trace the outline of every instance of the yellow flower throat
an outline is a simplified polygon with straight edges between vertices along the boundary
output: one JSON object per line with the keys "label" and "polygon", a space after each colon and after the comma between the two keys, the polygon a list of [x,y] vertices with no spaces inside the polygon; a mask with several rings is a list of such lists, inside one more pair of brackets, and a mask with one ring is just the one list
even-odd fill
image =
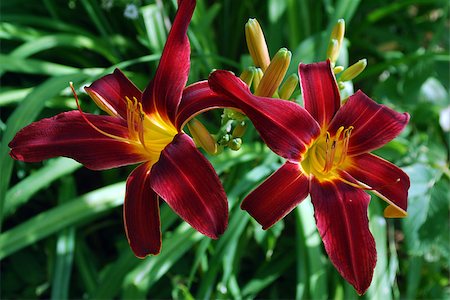
{"label": "yellow flower throat", "polygon": [[320,135],[311,145],[306,152],[301,163],[302,168],[308,175],[312,175],[320,181],[329,181],[340,178],[337,170],[345,166],[349,161],[347,154],[350,136],[353,129],[353,125],[345,129],[342,125],[332,138],[328,131]]}
{"label": "yellow flower throat", "polygon": [[127,123],[129,134],[129,139],[136,145],[138,149],[150,162],[154,163],[158,161],[161,152],[173,139],[178,132],[171,122],[167,120],[165,120],[156,112],[149,115],[144,113],[141,103],[135,98],[132,100],[126,97],[127,105]]}

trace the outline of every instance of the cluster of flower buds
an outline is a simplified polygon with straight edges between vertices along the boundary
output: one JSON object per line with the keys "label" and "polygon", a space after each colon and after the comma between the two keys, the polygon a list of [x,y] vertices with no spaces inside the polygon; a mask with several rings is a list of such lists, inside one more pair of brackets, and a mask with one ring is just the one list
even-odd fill
{"label": "cluster of flower buds", "polygon": [[332,67],[335,74],[339,75],[338,80],[338,85],[340,89],[344,89],[344,82],[352,80],[362,73],[367,65],[367,59],[362,59],[350,66],[346,69],[342,66],[336,66],[336,65],[343,42],[345,33],[345,21],[341,18],[336,24],[333,29],[331,33],[330,39],[327,51],[327,57],[330,61]]}
{"label": "cluster of flower buds", "polygon": [[[245,33],[248,49],[254,65],[244,69],[240,76],[241,80],[247,84],[255,96],[272,97],[282,99],[289,100],[299,84],[299,79],[296,73],[290,75],[285,79],[291,60],[291,52],[285,48],[280,48],[271,60],[269,52],[263,32],[259,23],[256,19],[249,19],[245,26]],[[202,148],[208,153],[214,155],[221,153],[225,147],[229,148],[236,151],[240,149],[242,144],[242,137],[247,126],[246,116],[241,113],[231,109],[224,109],[221,121],[221,127],[216,134],[210,134],[206,128],[197,120],[193,120],[187,125],[197,145]],[[364,70],[367,65],[367,59],[362,59],[347,68],[336,64],[343,44],[345,32],[345,21],[341,18],[334,27],[331,33],[328,49],[326,54],[337,77],[339,89],[344,89],[344,82],[352,80],[358,76]]]}
{"label": "cluster of flower buds", "polygon": [[[299,84],[299,80],[297,74],[292,74],[284,80],[291,61],[291,52],[285,48],[281,48],[270,60],[270,57],[264,34],[259,23],[256,19],[249,19],[245,26],[245,33],[248,49],[254,65],[244,69],[240,76],[241,80],[244,81],[255,95],[265,97],[272,97],[289,100]],[[221,153],[225,147],[235,151],[240,150],[242,143],[242,139],[247,127],[246,115],[232,109],[224,109],[222,116],[220,130],[215,134],[210,134],[208,131],[198,120],[194,119],[188,123],[188,127],[197,145],[202,148],[208,153],[214,155]]]}

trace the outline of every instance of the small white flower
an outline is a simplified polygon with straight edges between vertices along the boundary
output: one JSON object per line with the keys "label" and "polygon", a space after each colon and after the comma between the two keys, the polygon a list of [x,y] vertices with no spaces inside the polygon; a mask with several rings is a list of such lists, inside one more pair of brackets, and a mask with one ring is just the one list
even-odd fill
{"label": "small white flower", "polygon": [[137,6],[134,4],[127,4],[126,9],[125,7],[124,15],[126,18],[133,19],[137,19],[139,15],[139,12]]}

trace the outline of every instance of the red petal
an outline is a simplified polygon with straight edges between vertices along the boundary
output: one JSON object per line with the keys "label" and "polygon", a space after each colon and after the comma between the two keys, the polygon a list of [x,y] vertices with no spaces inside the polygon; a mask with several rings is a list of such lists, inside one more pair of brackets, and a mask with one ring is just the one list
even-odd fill
{"label": "red petal", "polygon": [[335,182],[324,182],[320,183],[314,178],[311,183],[311,197],[315,212],[316,223],[324,244],[326,252],[339,272],[348,282],[354,286],[359,295],[364,294],[370,285],[376,263],[376,253],[375,242],[369,230],[367,212],[370,196],[360,189],[355,188],[345,183],[339,181]]}
{"label": "red petal", "polygon": [[225,96],[217,94],[211,90],[208,84],[208,81],[202,81],[192,84],[184,89],[181,101],[178,110],[176,120],[176,126],[178,129],[183,128],[184,124],[196,115],[205,111],[216,108],[232,107],[236,106],[232,100]]}
{"label": "red petal", "polygon": [[330,122],[340,106],[340,96],[335,77],[328,60],[324,62],[309,64],[299,64],[299,72],[305,109],[314,117],[322,128],[327,126]]}
{"label": "red petal", "polygon": [[399,135],[409,121],[409,114],[405,113],[399,113],[383,105],[378,104],[371,99],[361,91],[357,91],[354,95],[350,96],[347,102],[341,108],[331,122],[329,129],[330,133],[335,133],[341,125],[348,129],[349,125],[354,127],[350,138],[348,154],[352,155],[356,155],[368,152],[381,147]]}
{"label": "red petal", "polygon": [[159,254],[161,247],[161,230],[160,223],[159,202],[157,194],[150,188],[150,168],[148,164],[143,164],[134,170],[130,175],[127,180],[123,214],[124,214],[124,221],[127,238],[131,248],[136,256],[142,258],[150,254]]}
{"label": "red petal", "polygon": [[228,206],[225,193],[218,177],[211,165],[197,149],[194,144],[191,138],[185,134],[182,133],[175,136],[174,140],[162,151],[159,161],[152,168],[150,180],[151,185],[155,192],[181,217],[193,227],[200,232],[211,238],[216,238],[223,233],[226,228],[228,220]]}
{"label": "red petal", "polygon": [[[15,159],[27,162],[38,162],[52,157],[63,156],[72,158],[78,161],[90,169],[96,170],[107,169],[141,162],[145,160],[130,144],[110,138],[94,130],[82,117],[80,111],[69,111],[71,112],[62,113],[54,117],[41,120],[33,123],[19,131],[9,145],[11,149],[10,155]],[[124,138],[128,138],[128,130],[125,123],[122,119],[114,117],[84,114],[96,127],[110,134]]]}
{"label": "red petal", "polygon": [[250,119],[266,144],[277,154],[292,161],[299,161],[307,146],[313,139],[319,135],[320,129],[317,123],[305,109],[295,103],[283,100],[277,99],[258,97],[251,94],[246,84],[230,72],[218,70],[212,73],[209,78],[209,83],[213,91],[231,98],[236,104]]}
{"label": "red petal", "polygon": [[263,229],[267,229],[284,217],[296,207],[309,193],[309,180],[307,176],[301,172],[298,164],[287,162],[268,178],[245,198],[240,207],[249,212],[251,216],[261,224]]}
{"label": "red petal", "polygon": [[126,96],[131,100],[135,97],[139,102],[143,94],[119,69],[115,69],[114,73],[105,76],[95,81],[89,87],[85,87],[86,91],[97,104],[99,107],[110,115],[119,116],[126,120],[127,117],[127,105]]}
{"label": "red petal", "polygon": [[143,105],[144,109],[148,114],[156,111],[164,118],[174,122],[177,109],[179,103],[188,78],[190,63],[190,46],[187,34],[187,29],[191,19],[195,6],[195,0],[183,0],[180,4],[162,54],[159,65],[154,78],[144,92],[143,99]]}
{"label": "red petal", "polygon": [[366,184],[377,191],[382,197],[385,200],[405,216],[406,216],[408,191],[410,184],[409,176],[399,168],[393,164],[372,154],[363,154],[358,156],[352,157],[352,164],[346,170],[349,174],[357,180]]}

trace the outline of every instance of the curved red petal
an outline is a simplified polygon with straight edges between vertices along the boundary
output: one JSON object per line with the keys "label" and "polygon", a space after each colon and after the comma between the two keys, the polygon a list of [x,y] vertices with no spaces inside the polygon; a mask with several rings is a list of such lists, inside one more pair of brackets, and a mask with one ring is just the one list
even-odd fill
{"label": "curved red petal", "polygon": [[353,286],[360,295],[365,293],[370,285],[376,263],[376,251],[375,242],[372,235],[369,230],[367,212],[370,196],[360,189],[355,188],[345,183],[339,181],[329,182],[319,182],[315,179],[312,179],[310,193],[315,213],[315,217],[318,229],[323,241],[326,251],[332,262],[341,275]]}
{"label": "curved red petal", "polygon": [[123,210],[124,222],[127,238],[130,246],[132,250],[137,257],[142,258],[151,254],[155,255],[159,253],[161,248],[161,232],[160,221],[159,202],[158,195],[150,188],[150,166],[147,164],[142,164],[133,171],[128,177],[126,187],[126,192]]}
{"label": "curved red petal", "polygon": [[381,147],[399,135],[409,121],[409,114],[405,113],[399,113],[391,109],[384,105],[380,105],[371,99],[361,91],[357,91],[354,95],[350,96],[348,100],[337,113],[330,124],[329,131],[334,134],[342,125],[346,128],[350,126],[354,126],[349,142],[348,155],[357,155],[368,152]]}
{"label": "curved red petal", "polygon": [[86,91],[102,110],[113,116],[119,116],[126,120],[127,117],[127,103],[126,96],[131,100],[135,97],[139,102],[142,96],[142,92],[117,68],[113,73],[105,76],[93,82],[89,87],[85,87]]}
{"label": "curved red petal", "polygon": [[234,108],[235,106],[234,102],[228,97],[216,93],[211,90],[208,84],[208,81],[201,81],[188,86],[184,89],[181,101],[177,113],[175,125],[177,129],[183,128],[184,124],[196,115],[205,111],[216,108]]}
{"label": "curved red petal", "polygon": [[287,159],[295,162],[300,160],[307,147],[320,132],[320,129],[317,123],[305,109],[295,103],[283,100],[270,98],[258,97],[251,94],[246,84],[230,72],[220,70],[212,73],[209,78],[209,84],[216,93],[227,96],[235,102],[235,106],[240,108],[250,119],[266,144],[270,148],[279,155]]}
{"label": "curved red petal", "polygon": [[245,198],[241,205],[242,209],[247,211],[251,216],[261,224],[264,230],[272,226],[290,212],[301,202],[305,199],[309,192],[309,179],[307,175],[302,173],[298,164],[287,162],[268,178]]}
{"label": "curved red petal", "polygon": [[331,68],[329,60],[328,61],[310,64],[299,64],[299,74],[304,104],[306,109],[314,118],[322,128],[327,126],[331,121],[333,117],[340,107],[340,95],[334,74]]}
{"label": "curved red petal", "polygon": [[225,193],[218,177],[211,165],[202,154],[198,151],[190,137],[182,133],[175,136],[174,140],[162,151],[159,161],[153,167],[151,172],[150,181],[153,190],[181,217],[195,229],[209,237],[216,238],[223,233],[226,228],[228,220],[228,205]]}
{"label": "curved red petal", "polygon": [[[38,162],[52,157],[63,156],[75,159],[90,169],[97,170],[107,169],[141,162],[145,160],[134,148],[131,144],[111,138],[100,133],[91,127],[83,118],[79,111],[70,111],[31,124],[19,131],[14,138],[9,144],[11,157],[17,160],[28,162]],[[128,130],[126,124],[122,119],[114,117],[84,114],[96,127],[110,134],[127,139],[128,135]]]}
{"label": "curved red petal", "polygon": [[142,102],[144,110],[148,113],[158,112],[162,117],[175,123],[175,117],[178,106],[181,99],[182,93],[187,81],[190,67],[190,46],[187,34],[187,30],[195,7],[196,1],[192,0],[184,0],[179,3],[178,11],[176,15],[162,54],[159,65],[154,78],[144,92]]}
{"label": "curved red petal", "polygon": [[372,154],[363,154],[353,157],[352,158],[352,163],[346,170],[352,177],[374,189],[379,194],[381,194],[382,198],[397,209],[401,213],[406,217],[408,190],[410,186],[410,181],[408,175],[399,168],[393,164]]}

